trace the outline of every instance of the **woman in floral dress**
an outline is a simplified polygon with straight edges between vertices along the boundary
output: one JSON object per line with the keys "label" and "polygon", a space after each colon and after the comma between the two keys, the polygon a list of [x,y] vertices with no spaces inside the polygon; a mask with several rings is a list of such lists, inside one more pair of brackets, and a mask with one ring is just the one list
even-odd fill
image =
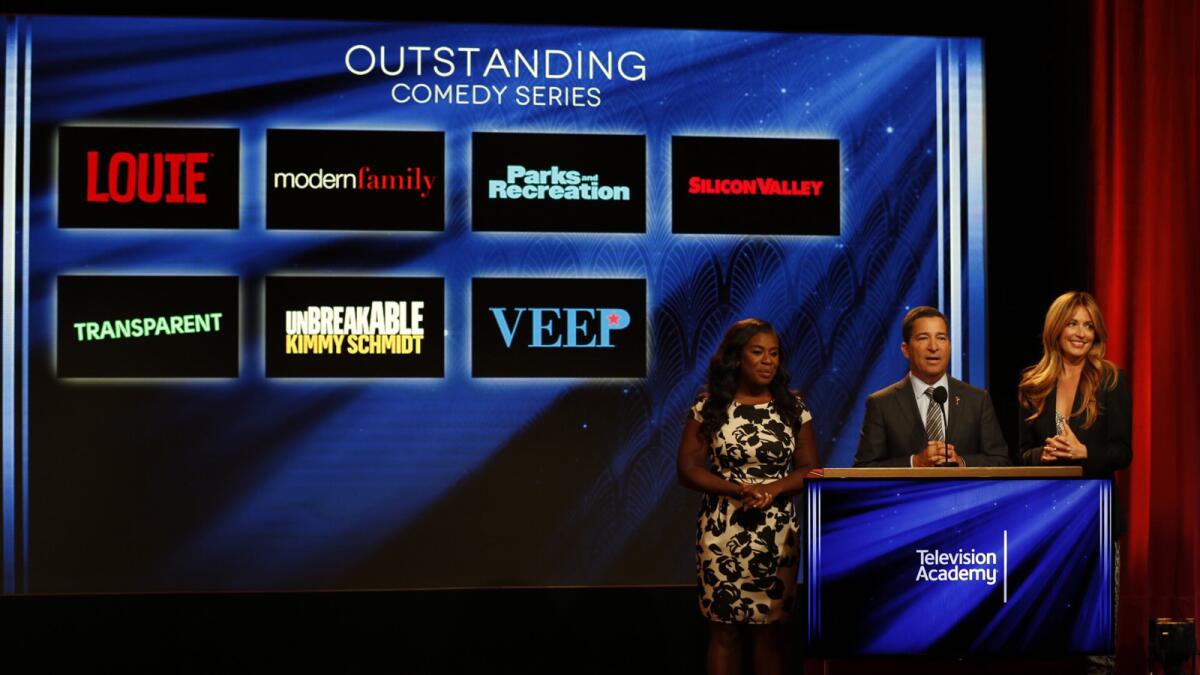
{"label": "woman in floral dress", "polygon": [[794,601],[799,554],[795,509],[790,497],[801,489],[804,474],[818,462],[810,414],[800,396],[788,388],[789,377],[782,365],[779,338],[769,323],[758,319],[747,319],[732,325],[710,363],[707,391],[692,407],[678,452],[678,472],[681,484],[704,493],[698,521],[697,562],[701,613],[709,620],[710,638],[707,660],[709,675],[723,675],[739,672],[742,644],[750,643],[758,675],[785,672],[786,639],[780,623],[788,618]]}

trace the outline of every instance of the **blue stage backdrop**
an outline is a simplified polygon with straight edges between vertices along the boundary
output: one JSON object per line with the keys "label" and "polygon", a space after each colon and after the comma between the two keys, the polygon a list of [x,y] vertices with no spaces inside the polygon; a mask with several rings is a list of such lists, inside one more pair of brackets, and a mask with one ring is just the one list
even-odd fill
{"label": "blue stage backdrop", "polygon": [[867,394],[901,377],[899,320],[911,305],[937,304],[951,317],[955,376],[985,386],[982,45],[973,39],[555,27],[39,17],[7,19],[4,234],[3,546],[6,592],[406,588],[692,583],[696,495],[676,486],[674,457],[687,408],[702,386],[708,359],[729,323],[753,315],[777,325],[793,382],[808,400],[825,465],[850,465]]}

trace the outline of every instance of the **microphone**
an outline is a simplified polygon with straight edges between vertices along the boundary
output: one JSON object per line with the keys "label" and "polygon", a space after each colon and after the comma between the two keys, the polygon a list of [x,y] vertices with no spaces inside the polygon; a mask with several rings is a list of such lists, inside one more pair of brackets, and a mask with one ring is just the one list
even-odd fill
{"label": "microphone", "polygon": [[[947,420],[945,412],[945,404],[948,398],[948,393],[946,387],[939,386],[932,389],[931,397],[939,404],[943,417],[942,421],[943,443],[946,443]],[[946,467],[953,467],[949,460],[948,447],[946,448],[946,462],[941,466]]]}

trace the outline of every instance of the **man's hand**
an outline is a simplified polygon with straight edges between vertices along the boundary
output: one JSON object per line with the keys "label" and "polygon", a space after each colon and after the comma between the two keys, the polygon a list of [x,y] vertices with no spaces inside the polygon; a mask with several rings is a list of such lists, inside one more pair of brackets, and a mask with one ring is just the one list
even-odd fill
{"label": "man's hand", "polygon": [[913,456],[913,467],[933,467],[942,466],[949,463],[965,467],[965,461],[956,454],[954,446],[942,441],[929,441],[925,447]]}

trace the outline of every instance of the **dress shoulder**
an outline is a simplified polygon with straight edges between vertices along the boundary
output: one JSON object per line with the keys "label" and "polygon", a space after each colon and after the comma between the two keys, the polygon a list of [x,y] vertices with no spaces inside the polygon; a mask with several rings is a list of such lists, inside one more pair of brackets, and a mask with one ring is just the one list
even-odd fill
{"label": "dress shoulder", "polygon": [[796,403],[800,424],[802,425],[811,421],[812,417],[806,402],[802,395],[797,390],[791,390],[790,392]]}

